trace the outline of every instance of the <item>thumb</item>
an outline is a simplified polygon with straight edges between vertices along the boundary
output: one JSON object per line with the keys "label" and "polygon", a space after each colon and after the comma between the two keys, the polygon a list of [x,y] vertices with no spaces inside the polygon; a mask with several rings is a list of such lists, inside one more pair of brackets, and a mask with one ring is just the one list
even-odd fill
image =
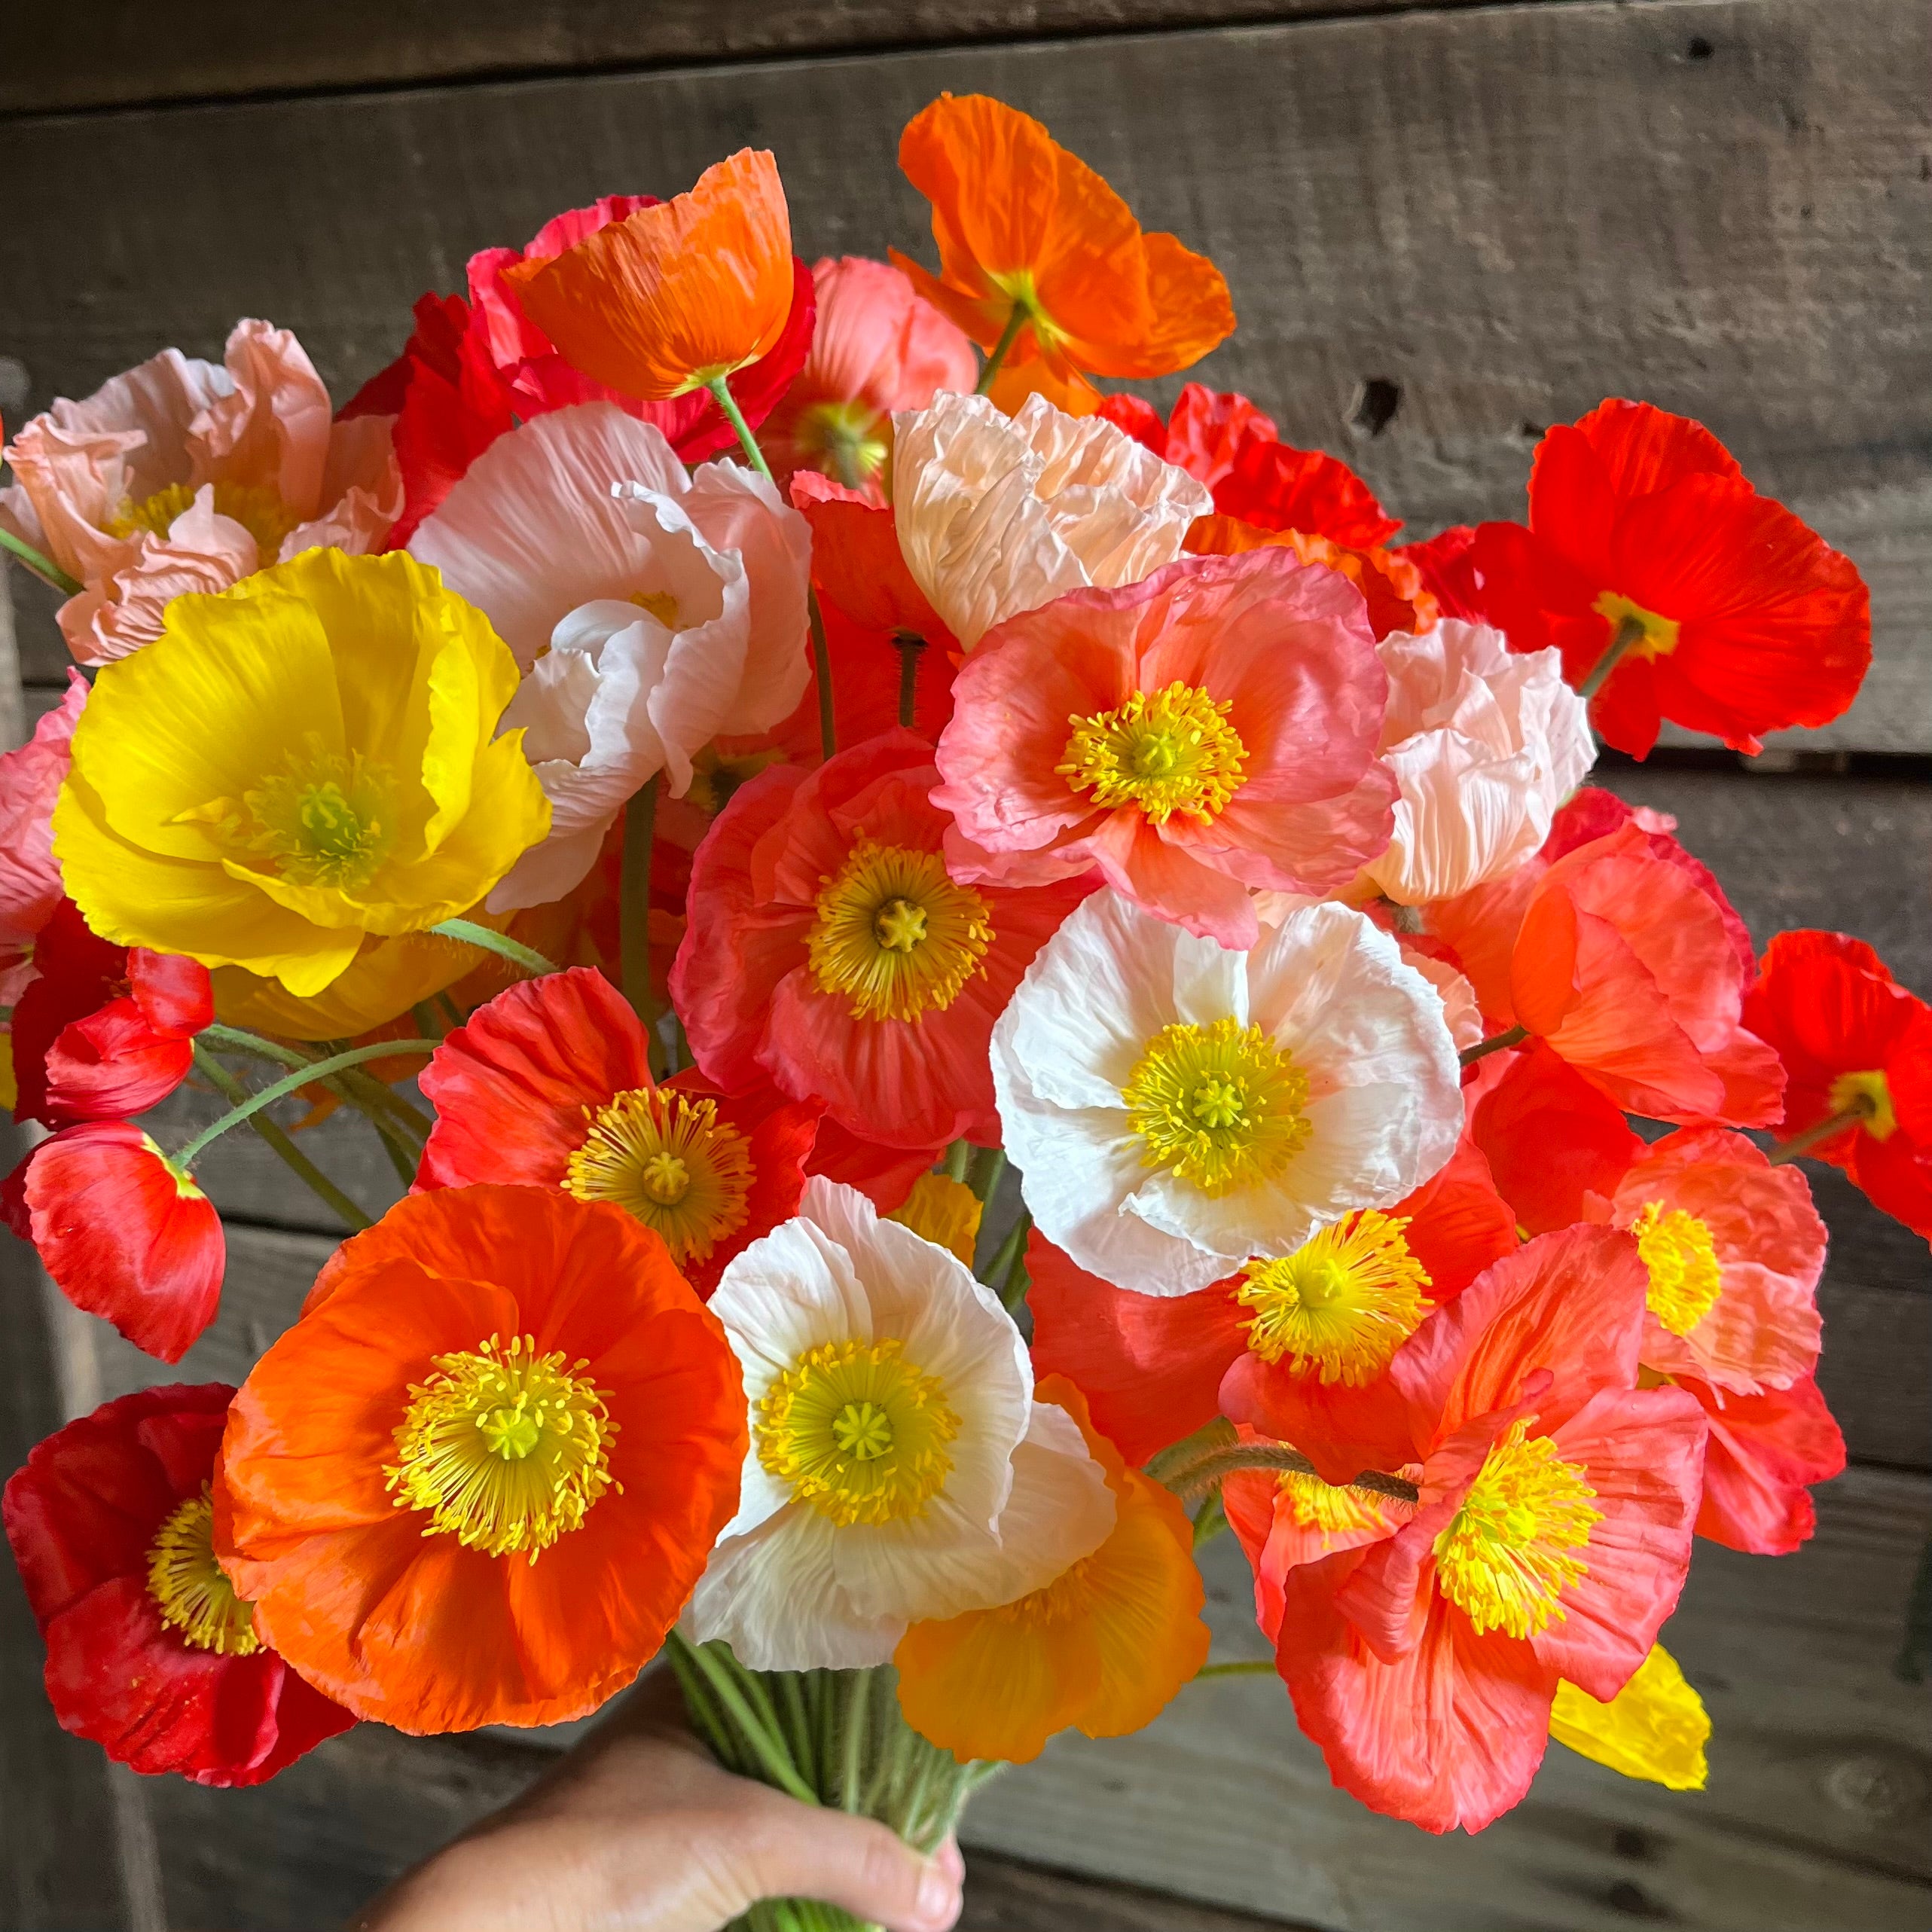
{"label": "thumb", "polygon": [[932,1860],[924,1857],[883,1823],[832,1809],[810,1807],[776,1793],[745,1848],[749,1877],[762,1897],[801,1897],[838,1906],[861,1921],[876,1921],[890,1932],[945,1932],[955,1924],[963,1906],[963,1862],[951,1839]]}

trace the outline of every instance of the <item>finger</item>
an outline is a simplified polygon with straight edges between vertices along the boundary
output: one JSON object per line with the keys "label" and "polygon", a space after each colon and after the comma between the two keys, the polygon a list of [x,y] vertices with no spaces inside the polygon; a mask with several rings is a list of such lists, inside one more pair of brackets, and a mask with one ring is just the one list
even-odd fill
{"label": "finger", "polygon": [[948,1932],[963,1909],[963,1863],[956,1851],[927,1860],[881,1822],[828,1809],[809,1807],[777,1793],[767,1793],[755,1827],[745,1841],[749,1877],[760,1897],[801,1897],[837,1905],[859,1919],[877,1921],[891,1932]]}

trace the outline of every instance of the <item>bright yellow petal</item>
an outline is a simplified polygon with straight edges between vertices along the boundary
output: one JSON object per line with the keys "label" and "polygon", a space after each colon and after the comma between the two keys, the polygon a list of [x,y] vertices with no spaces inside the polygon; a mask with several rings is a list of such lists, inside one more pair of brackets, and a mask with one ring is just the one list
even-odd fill
{"label": "bright yellow petal", "polygon": [[[339,975],[313,997],[298,999],[276,981],[233,967],[217,969],[212,977],[218,1017],[225,1024],[295,1040],[314,1041],[356,1037],[404,1014],[412,1006],[455,984],[474,969],[481,956],[476,948],[425,932],[394,938],[368,938]],[[492,926],[504,922],[482,917],[478,908],[468,915]]]}
{"label": "bright yellow petal", "polygon": [[1659,1783],[1674,1790],[1704,1789],[1708,1774],[1704,1748],[1712,1729],[1700,1697],[1662,1647],[1656,1645],[1618,1696],[1606,1705],[1567,1681],[1559,1683],[1552,1714],[1550,1733],[1554,1740],[1625,1775]]}
{"label": "bright yellow petal", "polygon": [[972,1268],[983,1206],[970,1188],[948,1176],[929,1173],[918,1178],[903,1205],[887,1218],[902,1223],[925,1239],[950,1250],[969,1268]]}
{"label": "bright yellow petal", "polygon": [[10,1032],[0,1034],[0,1106],[11,1113],[16,1106],[18,1098],[11,1035]]}

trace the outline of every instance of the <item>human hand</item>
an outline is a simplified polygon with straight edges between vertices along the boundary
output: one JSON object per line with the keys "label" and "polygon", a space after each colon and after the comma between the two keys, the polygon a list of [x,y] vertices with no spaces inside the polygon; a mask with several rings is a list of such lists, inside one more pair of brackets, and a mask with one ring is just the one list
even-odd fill
{"label": "human hand", "polygon": [[676,1686],[661,1673],[621,1700],[603,1723],[524,1793],[392,1885],[354,1921],[350,1932],[715,1932],[758,1899],[795,1896],[829,1902],[893,1932],[948,1932],[961,1911],[963,1860],[951,1840],[929,1861],[880,1822],[803,1804],[768,1786],[728,1773],[707,1754],[685,1726]]}

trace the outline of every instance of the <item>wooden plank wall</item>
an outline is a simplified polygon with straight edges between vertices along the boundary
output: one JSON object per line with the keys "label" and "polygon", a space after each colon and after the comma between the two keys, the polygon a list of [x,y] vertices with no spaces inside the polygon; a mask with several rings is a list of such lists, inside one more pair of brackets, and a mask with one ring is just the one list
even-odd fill
{"label": "wooden plank wall", "polygon": [[[0,19],[0,158],[14,270],[0,281],[0,410],[10,422],[170,343],[211,355],[235,316],[261,313],[296,328],[340,395],[395,351],[421,290],[459,287],[464,258],[600,192],[674,190],[743,142],[777,150],[804,253],[926,246],[920,205],[891,168],[897,127],[940,89],[991,90],[1041,115],[1158,225],[1212,252],[1229,276],[1242,328],[1199,374],[1256,396],[1295,439],[1347,456],[1415,529],[1515,511],[1534,435],[1611,392],[1644,396],[1710,421],[1752,474],[1851,551],[1872,584],[1879,658],[1848,718],[1755,764],[1682,749],[1604,774],[1628,798],[1674,812],[1761,942],[1784,926],[1830,924],[1868,937],[1920,991],[1931,992],[1932,391],[1922,277],[1932,233],[1931,14],[1917,0],[1544,0],[1482,7],[1352,0],[290,0],[276,9],[191,0],[157,33],[152,5],[17,0]],[[1811,1170],[1833,1233],[1823,1375],[1855,1466],[1821,1495],[1819,1537],[1778,1564],[1702,1548],[1672,1641],[1717,1720],[1711,1790],[1674,1797],[1558,1753],[1525,1806],[1477,1839],[1432,1840],[1339,1798],[1265,1680],[1196,1687],[1140,1738],[1062,1749],[989,1787],[974,1812],[971,1924],[1234,1932],[1256,1914],[1350,1932],[1598,1932],[1644,1919],[1726,1932],[1886,1932],[1924,1925],[1932,1901],[1932,1694],[1894,1677],[1906,1590],[1932,1515],[1932,1292],[1924,1250],[1829,1172]],[[0,1923],[26,1927],[304,1927],[334,1923],[400,1865],[520,1786],[554,1740],[409,1742],[364,1726],[253,1794],[116,1781],[44,1720],[11,1575],[0,1578]],[[331,1236],[257,1142],[236,1136],[203,1170],[234,1229],[222,1317],[179,1372],[236,1378],[290,1317]],[[165,1373],[38,1289],[20,1250],[2,1255],[10,1345],[0,1369],[0,1459],[11,1464],[56,1418]],[[14,575],[29,710],[50,702],[63,659],[44,598]],[[334,1124],[318,1131],[317,1154],[372,1204],[395,1191],[380,1157]],[[1211,1552],[1217,1648],[1253,1653],[1238,1557]],[[1398,386],[1396,414],[1375,434],[1356,415],[1368,379]]]}

